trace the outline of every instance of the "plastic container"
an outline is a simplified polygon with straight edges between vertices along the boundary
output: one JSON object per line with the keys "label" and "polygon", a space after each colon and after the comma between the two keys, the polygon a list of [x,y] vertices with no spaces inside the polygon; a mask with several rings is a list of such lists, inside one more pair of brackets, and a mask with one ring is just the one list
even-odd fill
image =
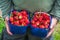
{"label": "plastic container", "polygon": [[[49,28],[47,29],[43,28],[45,29],[39,28],[34,28],[31,24],[30,27],[30,31],[32,35],[43,38],[46,37],[46,36],[48,33],[50,29],[50,25],[48,26]],[[51,25],[51,21],[52,17],[50,15],[50,23]]]}
{"label": "plastic container", "polygon": [[[29,28],[29,24],[26,26],[17,26],[10,23],[10,22],[9,20],[8,24],[10,28],[10,31],[14,34],[22,34],[22,35],[26,33],[27,31],[28,26]],[[17,10],[15,11],[19,11],[19,12],[23,10]],[[13,9],[12,13],[14,11]],[[27,14],[29,15],[29,13]],[[29,16],[27,17],[29,18]],[[29,20],[30,20],[31,19],[29,19]]]}

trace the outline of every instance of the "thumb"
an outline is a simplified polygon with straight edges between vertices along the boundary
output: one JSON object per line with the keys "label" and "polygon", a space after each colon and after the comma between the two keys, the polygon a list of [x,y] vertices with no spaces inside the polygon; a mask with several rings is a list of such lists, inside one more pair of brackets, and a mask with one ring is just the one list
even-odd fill
{"label": "thumb", "polygon": [[9,31],[11,30],[7,30],[7,33],[10,35],[14,35]]}

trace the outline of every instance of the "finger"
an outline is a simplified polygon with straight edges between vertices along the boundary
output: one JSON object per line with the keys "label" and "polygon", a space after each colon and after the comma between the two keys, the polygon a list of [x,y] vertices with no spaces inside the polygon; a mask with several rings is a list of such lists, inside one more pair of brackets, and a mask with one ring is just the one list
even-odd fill
{"label": "finger", "polygon": [[13,35],[11,34],[13,33],[9,32],[10,35]]}
{"label": "finger", "polygon": [[9,30],[8,33],[9,35],[13,35]]}

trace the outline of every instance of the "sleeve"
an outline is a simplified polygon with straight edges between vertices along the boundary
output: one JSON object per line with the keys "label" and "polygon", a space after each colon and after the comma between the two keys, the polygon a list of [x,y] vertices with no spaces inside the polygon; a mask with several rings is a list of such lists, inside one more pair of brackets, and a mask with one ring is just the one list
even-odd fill
{"label": "sleeve", "polygon": [[55,4],[50,14],[54,16],[53,17],[57,18],[60,22],[60,0],[55,0],[55,3],[53,4]]}
{"label": "sleeve", "polygon": [[0,17],[2,17],[2,12],[0,8]]}
{"label": "sleeve", "polygon": [[8,1],[10,0],[5,1],[7,0],[3,1],[4,0],[0,1],[2,2],[0,5],[0,6],[2,13],[2,17],[4,20],[7,15],[9,18],[10,14],[10,13],[13,8],[11,1],[12,0]]}

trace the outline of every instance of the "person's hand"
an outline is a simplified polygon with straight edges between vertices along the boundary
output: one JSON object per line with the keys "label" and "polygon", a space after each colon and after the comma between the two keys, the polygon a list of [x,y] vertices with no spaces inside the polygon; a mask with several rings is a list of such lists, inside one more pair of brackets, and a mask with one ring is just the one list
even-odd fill
{"label": "person's hand", "polygon": [[10,36],[11,35],[13,34],[11,33],[9,28],[8,21],[9,20],[8,15],[5,19],[5,23],[7,32]]}
{"label": "person's hand", "polygon": [[56,18],[52,18],[52,22],[50,26],[50,30],[51,29],[49,33],[47,34],[46,38],[47,38],[52,35],[52,34],[54,31],[54,27],[55,27],[57,23],[57,19]]}

